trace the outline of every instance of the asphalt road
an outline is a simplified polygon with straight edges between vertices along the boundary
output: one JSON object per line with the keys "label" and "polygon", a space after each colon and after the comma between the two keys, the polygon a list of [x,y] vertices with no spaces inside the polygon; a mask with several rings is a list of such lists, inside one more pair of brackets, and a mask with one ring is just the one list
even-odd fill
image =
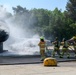
{"label": "asphalt road", "polygon": [[[28,56],[24,55],[26,56],[0,56],[0,65],[5,65],[3,64],[7,65],[14,64],[12,65],[17,64],[31,64],[42,63],[42,61],[40,61],[40,56],[38,55],[30,55]],[[60,58],[57,56],[55,57],[58,62],[71,61],[75,61],[76,60],[76,56],[75,58],[72,54],[71,57],[69,59],[65,56],[64,58]]]}
{"label": "asphalt road", "polygon": [[[13,55],[5,56],[7,55],[3,56],[1,54],[0,59],[0,65],[4,65],[5,63],[5,65],[16,64],[29,64],[42,63],[42,61],[40,61],[40,55]],[[74,52],[72,51],[70,51],[70,58],[67,58],[66,54],[65,56],[64,54],[64,58],[59,58],[57,54],[56,55],[54,58],[56,58],[57,61],[60,62],[73,61],[75,61],[76,59],[75,55],[74,57]],[[46,57],[50,57],[52,56],[48,56]]]}

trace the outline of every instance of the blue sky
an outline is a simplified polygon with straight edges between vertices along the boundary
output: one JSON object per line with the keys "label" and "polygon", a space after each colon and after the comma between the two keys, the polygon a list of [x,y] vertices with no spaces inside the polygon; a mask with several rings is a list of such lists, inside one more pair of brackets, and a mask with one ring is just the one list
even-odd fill
{"label": "blue sky", "polygon": [[0,0],[0,5],[4,5],[7,9],[7,11],[11,12],[12,11],[12,7],[17,7],[15,6],[19,5],[23,7],[25,7],[29,10],[35,8],[42,8],[50,10],[54,10],[57,6],[59,10],[60,8],[63,12],[65,9],[67,8],[65,8],[68,0]]}

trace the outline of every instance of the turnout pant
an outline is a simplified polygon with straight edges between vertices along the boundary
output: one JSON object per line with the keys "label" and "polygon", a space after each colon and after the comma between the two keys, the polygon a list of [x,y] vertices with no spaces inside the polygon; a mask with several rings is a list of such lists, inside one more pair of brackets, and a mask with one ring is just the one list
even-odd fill
{"label": "turnout pant", "polygon": [[54,47],[53,54],[53,58],[55,56],[55,52],[57,52],[57,53],[60,57],[60,51],[58,47]]}
{"label": "turnout pant", "polygon": [[76,55],[76,46],[72,46],[74,47],[74,52]]}
{"label": "turnout pant", "polygon": [[45,57],[45,48],[41,48],[40,51],[41,59],[44,59]]}
{"label": "turnout pant", "polygon": [[62,48],[62,52],[61,56],[63,57],[66,52],[67,56],[68,58],[70,56],[68,48]]}

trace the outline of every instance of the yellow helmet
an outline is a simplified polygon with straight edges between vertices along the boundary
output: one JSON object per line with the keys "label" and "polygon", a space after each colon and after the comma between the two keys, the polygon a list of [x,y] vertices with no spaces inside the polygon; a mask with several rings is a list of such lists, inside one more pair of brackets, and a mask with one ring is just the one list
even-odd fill
{"label": "yellow helmet", "polygon": [[73,39],[76,40],[76,36],[74,36]]}
{"label": "yellow helmet", "polygon": [[44,39],[43,35],[42,37],[41,35],[40,39]]}

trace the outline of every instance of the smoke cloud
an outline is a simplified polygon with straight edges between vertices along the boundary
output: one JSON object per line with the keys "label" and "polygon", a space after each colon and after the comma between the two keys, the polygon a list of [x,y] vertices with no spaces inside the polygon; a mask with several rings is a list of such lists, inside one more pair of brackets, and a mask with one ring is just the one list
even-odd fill
{"label": "smoke cloud", "polygon": [[[8,50],[9,53],[16,54],[23,54],[28,55],[39,54],[39,49],[38,45],[39,39],[39,35],[35,34],[31,32],[31,28],[30,30],[28,26],[27,28],[28,24],[30,26],[29,24],[31,24],[33,20],[31,21],[29,22],[31,23],[27,23],[27,20],[25,26],[24,25],[22,22],[17,23],[18,21],[19,17],[15,19],[17,19],[17,21],[15,20],[14,22],[14,18],[13,14],[12,16],[8,18],[7,13],[8,13],[5,7],[4,9],[3,6],[0,6],[0,16],[1,14],[0,19],[1,19],[5,21],[6,22],[6,26],[8,27],[9,32],[9,36],[8,40],[4,42],[4,50]],[[25,17],[21,17],[22,21],[24,18]],[[8,56],[8,53],[7,54]]]}

